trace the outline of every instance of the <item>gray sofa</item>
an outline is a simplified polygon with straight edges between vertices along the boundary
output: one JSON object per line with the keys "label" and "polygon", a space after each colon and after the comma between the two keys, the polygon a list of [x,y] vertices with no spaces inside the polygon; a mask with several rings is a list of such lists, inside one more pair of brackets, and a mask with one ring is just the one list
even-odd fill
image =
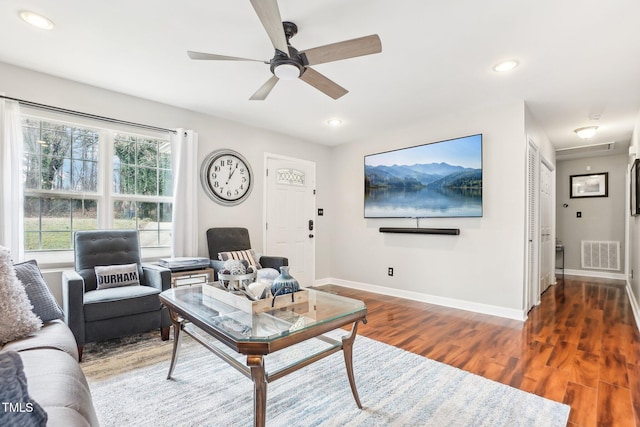
{"label": "gray sofa", "polygon": [[98,426],[98,421],[87,382],[78,362],[78,354],[75,339],[71,331],[62,320],[54,320],[45,323],[39,331],[28,337],[9,342],[0,348],[0,352],[16,351],[21,357],[28,386],[30,397],[42,407],[47,413],[48,418],[47,427],[53,427]]}

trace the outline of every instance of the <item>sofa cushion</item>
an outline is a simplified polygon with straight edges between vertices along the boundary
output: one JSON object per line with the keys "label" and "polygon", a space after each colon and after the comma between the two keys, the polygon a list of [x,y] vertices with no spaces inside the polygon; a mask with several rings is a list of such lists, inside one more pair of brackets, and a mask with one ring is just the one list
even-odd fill
{"label": "sofa cushion", "polygon": [[70,355],[73,359],[78,360],[77,344],[72,332],[62,320],[56,320],[45,323],[41,329],[30,336],[7,343],[0,351],[0,352],[9,351],[20,351],[33,350],[47,348],[60,350]]}
{"label": "sofa cushion", "polygon": [[22,284],[17,278],[11,259],[10,253],[7,248],[0,246],[0,345],[28,335],[40,329],[42,322],[32,311],[32,305]]}
{"label": "sofa cushion", "polygon": [[87,381],[77,361],[64,352],[53,349],[44,348],[35,350],[28,350],[20,352],[23,361],[25,374],[29,385],[30,395],[46,410],[49,415],[48,427],[55,426],[84,426],[88,425],[97,426],[98,422]]}
{"label": "sofa cushion", "polygon": [[132,286],[140,284],[137,263],[132,263],[130,264],[103,266],[96,266],[94,269],[96,276],[96,281],[98,290],[124,286]]}
{"label": "sofa cushion", "polygon": [[33,307],[33,311],[44,323],[53,320],[63,318],[64,314],[61,308],[56,301],[45,281],[35,260],[31,260],[14,265],[17,277],[25,288],[28,297]]}
{"label": "sofa cushion", "polygon": [[41,406],[29,396],[28,385],[23,367],[23,363],[20,355],[16,352],[10,351],[0,353],[0,425],[7,427],[15,427],[46,426],[47,422],[47,414]]}
{"label": "sofa cushion", "polygon": [[160,310],[161,306],[158,296],[160,292],[158,289],[148,286],[126,286],[90,291],[84,293],[84,311],[85,321],[88,322],[101,320]]}

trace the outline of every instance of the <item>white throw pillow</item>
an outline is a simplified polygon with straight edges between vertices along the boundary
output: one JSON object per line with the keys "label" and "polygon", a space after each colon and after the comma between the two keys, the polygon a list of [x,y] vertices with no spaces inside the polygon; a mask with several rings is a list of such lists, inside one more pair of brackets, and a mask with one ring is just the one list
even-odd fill
{"label": "white throw pillow", "polygon": [[138,266],[135,262],[131,264],[104,266],[98,266],[94,267],[97,281],[97,290],[126,286],[133,286],[141,284],[139,281]]}
{"label": "white throw pillow", "polygon": [[11,258],[10,252],[7,248],[0,246],[0,345],[27,336],[41,328],[42,324],[41,320],[32,311],[33,307],[21,282],[17,279],[14,267]]}

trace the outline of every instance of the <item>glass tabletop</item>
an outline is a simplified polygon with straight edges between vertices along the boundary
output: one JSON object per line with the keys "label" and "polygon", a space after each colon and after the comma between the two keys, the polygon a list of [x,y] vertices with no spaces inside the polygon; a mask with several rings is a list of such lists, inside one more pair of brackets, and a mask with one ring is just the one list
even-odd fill
{"label": "glass tabletop", "polygon": [[[161,301],[187,319],[226,336],[236,342],[270,342],[294,333],[307,330],[339,319],[361,314],[363,319],[366,314],[366,306],[362,301],[318,290],[302,288],[299,295],[301,302],[279,308],[263,307],[266,311],[252,314],[251,309],[241,309],[221,301],[218,293],[221,289],[217,283],[207,284],[172,288],[161,293]],[[251,301],[241,295],[233,296],[244,300],[242,305],[251,305]],[[290,300],[291,294],[277,296],[278,299]],[[263,306],[266,301],[261,301]]]}

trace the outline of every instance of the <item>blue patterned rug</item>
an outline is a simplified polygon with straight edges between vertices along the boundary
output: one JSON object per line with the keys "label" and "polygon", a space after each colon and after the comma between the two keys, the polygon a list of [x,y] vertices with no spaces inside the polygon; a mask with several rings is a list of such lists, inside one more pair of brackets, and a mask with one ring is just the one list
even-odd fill
{"label": "blue patterned rug", "polygon": [[[363,409],[357,408],[348,383],[342,353],[338,353],[269,384],[267,390],[267,427],[350,426],[492,426],[566,426],[570,408],[566,405],[534,395],[358,335],[354,348],[354,368],[356,381]],[[183,338],[181,355],[172,380],[166,380],[171,350],[171,342],[162,342],[155,336],[147,336],[137,342],[95,345],[85,349],[85,361],[81,364],[88,378],[101,426],[207,426],[224,427],[253,425],[252,382],[187,336]],[[265,363],[269,371],[291,358],[307,353],[309,348],[323,345],[317,339],[310,343],[269,356]],[[335,338],[345,331],[333,331]]]}

